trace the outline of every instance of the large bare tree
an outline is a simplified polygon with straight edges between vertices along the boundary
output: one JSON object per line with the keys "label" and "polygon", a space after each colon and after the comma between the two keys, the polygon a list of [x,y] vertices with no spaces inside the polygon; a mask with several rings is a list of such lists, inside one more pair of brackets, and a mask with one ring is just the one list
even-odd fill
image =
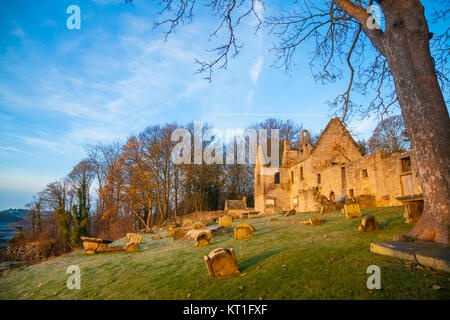
{"label": "large bare tree", "polygon": [[[166,38],[179,26],[192,21],[195,9],[200,3],[207,5],[218,19],[217,28],[211,33],[211,39],[224,34],[223,41],[212,49],[217,55],[209,61],[196,60],[199,65],[199,72],[204,72],[210,81],[213,69],[226,68],[230,59],[236,57],[243,44],[238,41],[235,29],[247,18],[257,19],[256,28],[267,27],[279,40],[274,49],[276,61],[288,69],[292,66],[294,54],[297,48],[308,45],[314,47],[312,62],[321,67],[315,74],[316,79],[325,82],[335,81],[343,76],[348,76],[348,87],[330,105],[339,112],[343,121],[357,111],[367,114],[374,111],[384,115],[391,106],[399,105],[411,143],[412,150],[417,163],[425,200],[424,213],[410,233],[419,239],[446,243],[450,242],[449,221],[450,141],[449,137],[450,119],[440,84],[445,91],[449,83],[447,78],[449,50],[448,37],[450,32],[448,28],[439,34],[431,33],[424,13],[425,9],[419,0],[348,0],[316,1],[304,0],[280,4],[281,11],[277,14],[263,18],[261,13],[265,6],[263,0],[162,0],[162,20],[155,23],[155,27],[165,27]],[[356,91],[365,94],[373,93],[373,98],[368,98],[367,106],[358,105],[350,96]],[[441,1],[441,10],[435,13],[434,19],[445,19],[449,17],[448,1]],[[385,26],[376,21],[370,6],[377,4]],[[349,70],[343,73],[339,61],[343,61]],[[430,48],[430,41],[437,46]]]}
{"label": "large bare tree", "polygon": [[379,122],[372,135],[368,142],[368,149],[370,153],[374,153],[379,150],[383,150],[389,154],[401,152],[405,152],[408,148],[409,144],[409,139],[406,131],[404,125],[404,121],[401,115],[394,115],[383,120]]}

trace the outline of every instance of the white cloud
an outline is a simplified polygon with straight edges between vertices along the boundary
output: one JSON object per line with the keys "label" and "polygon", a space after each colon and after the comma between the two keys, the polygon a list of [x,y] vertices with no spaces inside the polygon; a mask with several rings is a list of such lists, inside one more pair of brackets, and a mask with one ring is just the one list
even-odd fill
{"label": "white cloud", "polygon": [[260,20],[263,20],[264,16],[264,7],[263,3],[259,0],[257,0],[256,2],[255,0],[254,9],[256,14]]}
{"label": "white cloud", "polygon": [[378,121],[377,115],[374,114],[367,117],[363,119],[356,119],[350,122],[349,125],[349,130],[354,136],[359,138],[362,139],[369,139],[372,134],[373,131],[377,125]]}
{"label": "white cloud", "polygon": [[259,56],[256,60],[254,64],[250,70],[250,75],[253,83],[255,86],[257,82],[261,72],[262,68],[263,61],[263,57],[261,56]]}
{"label": "white cloud", "polygon": [[20,27],[15,28],[13,31],[12,30],[10,34],[13,35],[17,36],[21,38],[23,38],[27,35],[26,34]]}
{"label": "white cloud", "polygon": [[20,152],[20,150],[14,147],[8,146],[0,146],[0,151],[5,151]]}

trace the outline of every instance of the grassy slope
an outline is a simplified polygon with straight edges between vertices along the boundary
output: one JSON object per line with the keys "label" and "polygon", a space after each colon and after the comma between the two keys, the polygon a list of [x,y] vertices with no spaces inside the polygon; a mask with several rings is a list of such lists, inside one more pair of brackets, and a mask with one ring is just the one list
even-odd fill
{"label": "grassy slope", "polygon": [[[281,217],[275,222],[268,222],[269,217],[247,220],[258,229],[254,237],[249,240],[233,240],[231,234],[216,236],[209,247],[194,248],[194,241],[175,241],[171,238],[154,241],[150,240],[151,235],[146,235],[140,252],[131,254],[111,253],[88,256],[79,251],[19,270],[12,270],[0,278],[0,299],[257,299],[261,297],[265,299],[450,299],[450,279],[448,273],[417,269],[415,265],[401,263],[390,257],[371,254],[369,248],[370,242],[390,240],[394,234],[408,232],[411,226],[405,224],[402,216],[403,208],[379,208],[375,209],[363,209],[363,214],[375,214],[380,223],[381,231],[367,233],[357,232],[360,219],[346,220],[339,211],[324,216],[326,223],[316,227],[289,223],[308,219],[314,214],[301,214],[290,217]],[[203,257],[217,247],[234,247],[242,275],[224,279],[211,279],[208,275]],[[380,266],[382,289],[370,291],[366,288],[367,267],[373,264]],[[71,265],[79,265],[81,273],[81,290],[69,290],[66,286],[66,268]],[[432,285],[438,285],[445,289],[433,290]],[[124,244],[123,238],[114,244]]]}

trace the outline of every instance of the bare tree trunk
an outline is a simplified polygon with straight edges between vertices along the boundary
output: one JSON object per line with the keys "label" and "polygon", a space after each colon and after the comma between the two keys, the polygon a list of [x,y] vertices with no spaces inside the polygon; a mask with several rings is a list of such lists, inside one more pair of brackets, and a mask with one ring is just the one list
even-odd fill
{"label": "bare tree trunk", "polygon": [[418,0],[409,0],[383,3],[386,20],[385,54],[394,79],[396,91],[407,131],[411,141],[412,150],[417,164],[424,196],[424,211],[421,218],[410,232],[413,236],[422,240],[449,243],[450,198],[449,194],[450,166],[450,121],[446,105],[437,79],[434,65],[429,46],[429,33],[423,7]]}

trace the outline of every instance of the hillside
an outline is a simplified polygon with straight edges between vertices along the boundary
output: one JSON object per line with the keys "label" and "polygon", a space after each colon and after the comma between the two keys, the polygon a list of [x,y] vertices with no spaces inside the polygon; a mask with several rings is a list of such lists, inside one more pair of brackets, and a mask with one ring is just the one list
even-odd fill
{"label": "hillside", "polygon": [[[369,246],[371,242],[389,240],[396,234],[409,232],[411,226],[404,223],[403,208],[391,208],[363,209],[363,214],[374,214],[380,222],[381,231],[366,233],[357,231],[360,219],[346,220],[340,212],[333,212],[323,216],[327,221],[322,225],[315,227],[293,223],[309,219],[314,214],[300,214],[289,217],[278,217],[278,221],[269,222],[269,216],[246,220],[257,228],[255,236],[248,240],[234,240],[231,233],[214,237],[209,247],[195,248],[194,241],[174,241],[171,237],[151,242],[151,235],[144,235],[144,242],[139,252],[127,254],[123,252],[91,255],[84,255],[81,250],[21,269],[11,270],[0,277],[0,299],[260,299],[450,299],[448,273],[426,269],[391,258],[370,253]],[[231,247],[235,249],[241,274],[232,278],[210,279],[202,257],[217,247]],[[369,290],[366,286],[368,275],[366,271],[369,265],[378,265],[381,269],[381,290]],[[65,270],[71,265],[78,265],[81,270],[81,290],[69,290],[66,286],[68,275]],[[120,239],[113,244],[124,244],[125,239]],[[432,289],[437,284],[441,289]]]}
{"label": "hillside", "polygon": [[0,222],[1,224],[5,224],[13,222],[18,222],[24,219],[28,214],[28,210],[24,209],[10,209],[6,210],[0,211]]}

